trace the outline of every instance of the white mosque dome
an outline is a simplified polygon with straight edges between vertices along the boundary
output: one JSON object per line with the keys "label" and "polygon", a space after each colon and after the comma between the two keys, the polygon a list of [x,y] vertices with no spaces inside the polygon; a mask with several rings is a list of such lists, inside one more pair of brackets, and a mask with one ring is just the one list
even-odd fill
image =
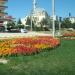
{"label": "white mosque dome", "polygon": [[41,15],[45,15],[46,12],[44,8],[36,8],[34,12],[33,11],[33,15],[38,15],[36,14]]}
{"label": "white mosque dome", "polygon": [[43,8],[36,8],[35,10],[35,14],[37,12],[45,12],[45,9]]}

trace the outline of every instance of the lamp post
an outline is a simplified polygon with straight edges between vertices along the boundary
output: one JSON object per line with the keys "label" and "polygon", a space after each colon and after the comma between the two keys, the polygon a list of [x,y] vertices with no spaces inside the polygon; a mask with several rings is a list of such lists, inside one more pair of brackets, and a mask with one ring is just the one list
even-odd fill
{"label": "lamp post", "polygon": [[31,19],[31,32],[33,30],[32,25],[32,15],[33,15],[31,10],[30,21]]}
{"label": "lamp post", "polygon": [[52,32],[53,37],[55,37],[55,0],[52,0],[52,21],[53,19],[52,24],[53,26],[52,27],[53,31]]}

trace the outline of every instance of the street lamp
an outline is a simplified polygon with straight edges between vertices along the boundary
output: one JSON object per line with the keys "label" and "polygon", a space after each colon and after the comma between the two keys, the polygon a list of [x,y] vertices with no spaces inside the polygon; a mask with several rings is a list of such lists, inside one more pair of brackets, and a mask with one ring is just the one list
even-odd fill
{"label": "street lamp", "polygon": [[33,15],[31,10],[30,21],[31,19],[31,32],[33,30],[32,25],[32,15]]}
{"label": "street lamp", "polygon": [[54,38],[55,34],[55,0],[52,0],[52,21],[53,19],[52,24],[53,26],[52,27],[53,31],[52,34]]}

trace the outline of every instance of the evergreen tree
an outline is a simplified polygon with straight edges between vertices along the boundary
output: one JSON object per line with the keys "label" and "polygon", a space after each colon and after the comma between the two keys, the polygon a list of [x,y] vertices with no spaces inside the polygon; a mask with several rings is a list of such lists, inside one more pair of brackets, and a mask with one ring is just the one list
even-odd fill
{"label": "evergreen tree", "polygon": [[22,23],[20,18],[17,23],[19,29],[24,28],[24,25]]}
{"label": "evergreen tree", "polygon": [[26,23],[26,25],[31,25],[31,20],[28,16]]}
{"label": "evergreen tree", "polygon": [[21,25],[22,23],[20,18],[17,23],[17,24]]}

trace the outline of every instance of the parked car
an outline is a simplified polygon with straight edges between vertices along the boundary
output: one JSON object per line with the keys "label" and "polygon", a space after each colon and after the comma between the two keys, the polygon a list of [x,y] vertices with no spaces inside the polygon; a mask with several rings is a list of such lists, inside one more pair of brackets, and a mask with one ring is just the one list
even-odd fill
{"label": "parked car", "polygon": [[20,30],[18,29],[11,29],[6,32],[13,33],[20,33]]}
{"label": "parked car", "polygon": [[26,29],[21,29],[21,31],[20,29],[21,33],[27,33],[29,31]]}

